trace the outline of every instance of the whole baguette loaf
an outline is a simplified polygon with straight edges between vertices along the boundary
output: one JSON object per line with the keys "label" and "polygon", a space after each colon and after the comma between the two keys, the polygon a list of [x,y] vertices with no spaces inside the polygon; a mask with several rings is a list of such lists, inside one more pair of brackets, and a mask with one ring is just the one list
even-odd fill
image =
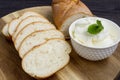
{"label": "whole baguette loaf", "polygon": [[52,3],[53,17],[54,22],[58,29],[62,31],[67,39],[67,37],[69,37],[68,29],[71,23],[76,20],[76,19],[81,18],[88,16],[93,16],[93,15],[86,5],[82,2],[79,0],[53,0]]}

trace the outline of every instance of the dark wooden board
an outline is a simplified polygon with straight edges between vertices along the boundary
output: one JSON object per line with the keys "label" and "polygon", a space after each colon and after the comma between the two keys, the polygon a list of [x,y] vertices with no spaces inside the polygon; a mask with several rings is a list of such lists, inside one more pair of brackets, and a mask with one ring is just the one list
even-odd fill
{"label": "dark wooden board", "polygon": [[[106,59],[101,61],[94,62],[86,60],[77,55],[75,51],[73,49],[70,55],[71,58],[69,63],[66,67],[59,71],[57,73],[50,77],[44,80],[113,80],[117,74],[120,70],[120,44],[117,49],[113,55]],[[21,60],[18,55],[18,54],[13,45],[12,42],[8,41],[2,34],[0,31],[0,79],[1,80],[35,80],[32,78],[23,71],[21,67]],[[20,15],[26,11],[34,11],[40,13],[50,20],[52,23],[52,11],[50,6],[41,6],[37,7],[29,8],[23,10],[17,11],[13,13],[9,14],[5,16],[0,19],[0,30],[1,30],[4,25],[9,22],[13,19],[20,16]],[[68,42],[70,42],[69,39]]]}

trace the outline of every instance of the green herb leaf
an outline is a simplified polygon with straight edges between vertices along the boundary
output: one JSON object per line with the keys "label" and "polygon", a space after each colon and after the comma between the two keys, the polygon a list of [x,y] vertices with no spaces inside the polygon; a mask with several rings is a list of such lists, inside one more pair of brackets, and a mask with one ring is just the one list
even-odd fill
{"label": "green herb leaf", "polygon": [[91,24],[88,28],[88,32],[91,34],[97,34],[101,32],[104,28],[101,22],[102,21],[97,20],[96,23],[97,24]]}

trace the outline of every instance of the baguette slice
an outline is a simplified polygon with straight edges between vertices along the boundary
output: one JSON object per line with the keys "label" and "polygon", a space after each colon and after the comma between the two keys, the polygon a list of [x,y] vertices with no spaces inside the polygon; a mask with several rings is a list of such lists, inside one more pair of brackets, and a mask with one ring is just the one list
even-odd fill
{"label": "baguette slice", "polygon": [[46,30],[51,29],[56,29],[55,26],[50,23],[44,22],[34,22],[30,24],[29,24],[22,29],[18,34],[15,40],[14,41],[15,48],[18,50],[22,41],[23,41],[23,39],[32,33],[38,31]]}
{"label": "baguette slice", "polygon": [[47,40],[56,38],[60,39],[59,38],[64,40],[64,36],[60,31],[56,30],[46,30],[42,31],[38,31],[34,32],[26,37],[22,42],[21,44],[18,53],[19,51],[19,55],[22,59],[24,55],[30,50],[34,47],[46,42]]}
{"label": "baguette slice", "polygon": [[16,29],[16,28],[21,21],[26,18],[30,16],[38,16],[43,17],[41,15],[35,12],[29,12],[31,11],[27,12],[26,11],[23,15],[22,13],[22,16],[16,19],[12,20],[9,24],[8,31],[11,36],[12,36]]}
{"label": "baguette slice", "polygon": [[50,22],[46,19],[41,17],[35,16],[30,16],[21,21],[17,27],[15,32],[12,37],[13,42],[14,41],[17,35],[21,30],[23,28],[27,25],[33,22],[41,21],[42,22]]}
{"label": "baguette slice", "polygon": [[36,47],[32,49],[31,50],[31,51],[27,53],[24,57],[22,61],[22,67],[24,71],[33,77],[40,79],[38,78],[44,78],[48,77],[52,75],[59,70],[64,67],[66,66],[69,61],[69,57],[68,53],[70,53],[71,49],[71,48],[67,42],[66,44],[66,41],[59,39],[52,39],[50,40],[49,40],[45,43],[42,45]]}
{"label": "baguette slice", "polygon": [[2,34],[8,38],[10,38],[10,36],[8,32],[8,29],[9,25],[7,23],[2,29]]}
{"label": "baguette slice", "polygon": [[53,19],[55,23],[55,24],[59,30],[60,30],[64,33],[65,37],[69,37],[68,30],[69,27],[72,22],[79,18],[85,17],[88,16],[93,16],[93,15],[87,6],[82,2],[80,1],[82,0],[53,0],[52,5],[53,15]]}

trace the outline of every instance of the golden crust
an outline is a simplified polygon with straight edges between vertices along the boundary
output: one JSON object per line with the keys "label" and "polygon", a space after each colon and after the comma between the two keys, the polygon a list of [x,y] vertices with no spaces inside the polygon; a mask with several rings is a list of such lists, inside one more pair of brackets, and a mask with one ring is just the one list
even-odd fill
{"label": "golden crust", "polygon": [[53,0],[52,6],[53,12],[53,19],[55,23],[55,24],[59,30],[60,28],[61,30],[61,27],[65,20],[69,18],[69,17],[73,15],[82,13],[87,14],[91,16],[93,15],[91,11],[89,9],[84,3],[79,0]]}

